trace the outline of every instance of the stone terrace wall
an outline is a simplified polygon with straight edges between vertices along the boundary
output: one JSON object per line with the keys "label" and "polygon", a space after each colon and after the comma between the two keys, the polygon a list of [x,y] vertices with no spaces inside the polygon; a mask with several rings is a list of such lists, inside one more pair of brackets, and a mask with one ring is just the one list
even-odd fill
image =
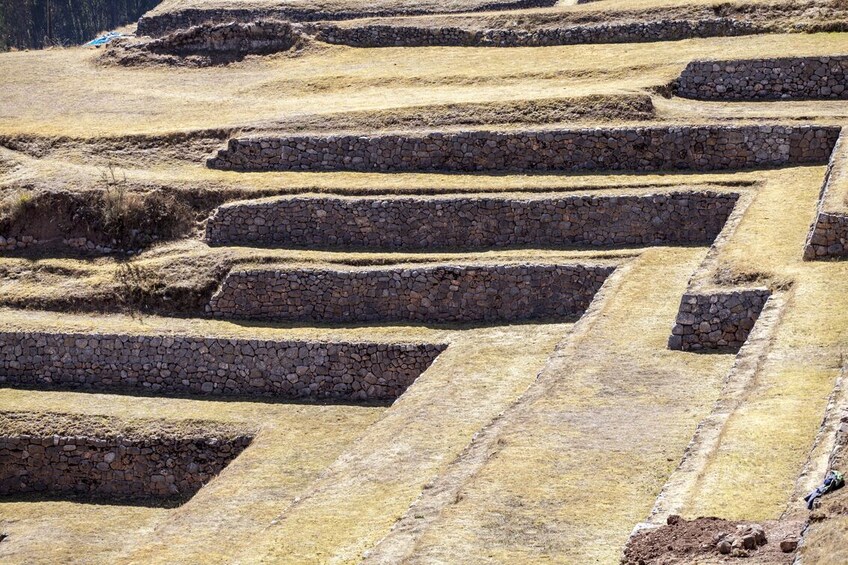
{"label": "stone terrace wall", "polygon": [[793,99],[848,99],[848,56],[829,57],[807,57],[747,60],[695,61],[688,64],[675,84],[674,91],[677,96],[710,100]]}
{"label": "stone terrace wall", "polygon": [[159,431],[146,436],[127,437],[120,434],[94,435],[84,430],[71,434],[45,432],[43,425],[25,433],[11,433],[0,426],[0,495],[6,496],[32,493],[51,496],[75,496],[98,499],[184,499],[194,494],[233,460],[253,439],[245,435],[220,437],[213,435],[170,436]]}
{"label": "stone terrace wall", "polygon": [[426,369],[446,346],[437,344],[332,343],[137,335],[61,334],[38,332],[0,332],[0,385],[77,388],[93,390],[134,389],[158,393],[266,396],[296,398],[323,398],[382,401],[396,399]]}
{"label": "stone terrace wall", "polygon": [[435,266],[404,268],[385,268],[343,271],[312,269],[232,271],[212,299],[207,311],[216,317],[313,322],[417,322],[422,323],[515,321],[539,319],[573,320],[581,316],[609,274],[615,269],[611,266],[557,265],[482,266]]}
{"label": "stone terrace wall", "polygon": [[672,170],[725,170],[787,165],[827,163],[841,128],[818,126],[682,126],[678,127],[613,128],[521,131],[473,131],[442,133],[383,134],[370,136],[348,135],[297,135],[282,137],[231,139],[227,147],[208,160],[208,167],[241,171],[286,170],[418,171],[467,171],[620,170],[643,171]]}
{"label": "stone terrace wall", "polygon": [[291,49],[301,38],[300,32],[287,22],[266,20],[248,23],[231,22],[222,24],[205,24],[178,31],[160,38],[135,40],[124,39],[112,42],[102,54],[100,61],[128,66],[156,64],[167,64],[181,66],[205,66],[230,63],[242,59],[248,55],[270,54]]}
{"label": "stone terrace wall", "polygon": [[144,48],[153,52],[172,53],[185,55],[204,52],[272,53],[289,49],[294,45],[299,36],[290,23],[272,20],[266,20],[247,23],[232,22],[214,25],[202,25],[178,31],[163,37],[145,42]]}
{"label": "stone terrace wall", "polygon": [[614,23],[567,25],[529,30],[503,28],[491,29],[473,29],[458,27],[440,27],[369,24],[357,26],[341,26],[328,23],[316,24],[316,39],[324,42],[359,47],[433,46],[478,46],[501,47],[546,46],[606,43],[627,43],[683,40],[688,38],[737,36],[769,32],[767,27],[733,18],[708,18]]}
{"label": "stone terrace wall", "polygon": [[833,205],[832,198],[845,198],[848,193],[848,138],[843,134],[833,152],[824,181],[816,217],[807,240],[804,256],[805,260],[848,257],[848,213],[827,210],[828,205]]}
{"label": "stone terrace wall", "polygon": [[[197,25],[209,23],[248,22],[260,19],[272,19],[305,22],[324,20],[345,20],[374,17],[409,16],[432,14],[435,10],[419,9],[384,9],[378,8],[357,11],[335,10],[328,11],[317,8],[281,8],[277,9],[189,9],[142,16],[137,24],[137,35],[142,36],[159,37],[180,29],[184,29]],[[500,2],[496,1],[463,7],[454,11],[469,12],[510,10],[555,6],[557,0],[514,0]],[[450,13],[448,9],[439,13]]]}
{"label": "stone terrace wall", "polygon": [[812,260],[830,258],[848,258],[848,214],[843,214],[820,212],[817,216],[804,256],[805,260]]}
{"label": "stone terrace wall", "polygon": [[628,196],[572,196],[526,199],[500,197],[386,198],[297,197],[220,206],[207,223],[206,239],[212,245],[272,245],[314,247],[422,248],[530,245],[554,246],[571,245],[651,245],[666,243],[711,243],[722,229],[738,198],[738,194],[709,192]]}
{"label": "stone terrace wall", "polygon": [[747,289],[743,290],[705,294],[687,293],[683,295],[677,318],[668,344],[670,349],[689,351],[710,350],[727,350],[738,351],[743,345],[771,294],[768,289]]}

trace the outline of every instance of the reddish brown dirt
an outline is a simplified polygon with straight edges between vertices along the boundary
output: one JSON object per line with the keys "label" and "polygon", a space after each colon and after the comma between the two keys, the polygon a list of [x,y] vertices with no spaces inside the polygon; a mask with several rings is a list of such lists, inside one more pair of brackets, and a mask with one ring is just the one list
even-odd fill
{"label": "reddish brown dirt", "polygon": [[716,548],[717,542],[722,534],[734,533],[740,524],[750,524],[751,522],[731,521],[710,517],[702,517],[690,521],[681,519],[654,529],[644,530],[633,536],[625,549],[622,563],[628,565],[677,565],[699,563],[731,563],[736,562],[775,565],[792,563],[796,553],[782,553],[779,542],[788,536],[800,534],[804,524],[800,521],[772,521],[759,523],[765,530],[768,543],[750,552],[750,557],[744,558],[721,555]]}

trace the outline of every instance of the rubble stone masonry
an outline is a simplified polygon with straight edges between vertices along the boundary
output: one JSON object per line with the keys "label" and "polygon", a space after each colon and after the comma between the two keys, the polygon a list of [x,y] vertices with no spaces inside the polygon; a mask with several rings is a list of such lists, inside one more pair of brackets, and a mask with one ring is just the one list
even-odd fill
{"label": "rubble stone masonry", "polygon": [[848,55],[827,57],[806,57],[742,60],[704,61],[694,61],[688,64],[677,81],[674,90],[676,95],[689,98],[712,100],[795,99],[848,99]]}
{"label": "rubble stone masonry", "polygon": [[522,131],[470,131],[364,135],[298,135],[231,139],[227,147],[208,160],[208,167],[240,171],[297,170],[331,171],[338,170],[365,171],[561,171],[626,170],[630,171],[691,170],[708,171],[826,163],[837,140],[841,128],[822,126],[691,126],[538,130]]}
{"label": "rubble stone masonry", "polygon": [[706,191],[645,195],[605,196],[590,195],[525,198],[489,196],[477,197],[406,198],[291,197],[229,204],[219,207],[207,223],[206,240],[213,245],[271,245],[305,247],[348,247],[426,249],[459,247],[470,248],[527,245],[536,246],[698,244],[710,244],[722,229],[738,198],[738,194]]}
{"label": "rubble stone masonry", "polygon": [[845,210],[846,198],[848,198],[848,138],[842,134],[832,155],[824,181],[816,217],[808,237],[804,253],[804,260],[836,258],[848,258],[848,214]]}
{"label": "rubble stone masonry", "polygon": [[248,435],[198,429],[170,433],[157,430],[149,432],[90,429],[85,424],[85,416],[71,427],[54,428],[56,423],[68,418],[59,414],[38,415],[45,420],[29,429],[18,430],[17,422],[6,421],[20,418],[13,415],[0,415],[0,496],[28,494],[55,496],[70,496],[99,499],[185,499],[192,495],[230,463],[252,440]]}
{"label": "rubble stone masonry", "polygon": [[768,26],[733,18],[714,17],[694,19],[667,19],[655,21],[620,22],[579,24],[564,23],[535,29],[495,28],[480,29],[467,27],[440,26],[387,25],[378,23],[350,26],[323,22],[317,25],[316,38],[323,42],[369,48],[389,47],[448,46],[513,47],[569,45],[605,43],[629,43],[667,41],[675,41],[698,37],[728,37],[768,32]]}
{"label": "rubble stone masonry", "polygon": [[[202,24],[214,24],[230,22],[250,22],[258,20],[272,19],[296,22],[304,22],[324,20],[346,20],[373,17],[383,17],[421,15],[432,13],[432,9],[411,8],[385,9],[375,5],[370,8],[357,10],[325,9],[318,7],[285,7],[265,9],[260,8],[186,9],[155,13],[142,16],[138,21],[136,36],[160,37],[175,31]],[[554,6],[557,0],[495,0],[491,2],[481,2],[476,5],[465,4],[452,11],[471,12],[525,9]]]}
{"label": "rubble stone masonry", "polygon": [[287,321],[320,322],[508,322],[539,319],[572,320],[579,318],[614,267],[607,265],[523,265],[430,266],[340,270],[318,269],[261,269],[231,271],[211,301],[207,311],[215,317]]}
{"label": "rubble stone masonry", "polygon": [[710,350],[723,350],[738,351],[747,339],[766,302],[771,295],[771,291],[767,289],[744,289],[703,294],[687,293],[683,295],[677,318],[668,344],[670,349],[689,351]]}
{"label": "rubble stone masonry", "polygon": [[0,383],[20,386],[74,388],[93,390],[138,389],[152,393],[309,398],[386,401],[396,399],[426,369],[446,346],[439,344],[334,343],[170,336],[44,333],[40,332],[0,332]]}

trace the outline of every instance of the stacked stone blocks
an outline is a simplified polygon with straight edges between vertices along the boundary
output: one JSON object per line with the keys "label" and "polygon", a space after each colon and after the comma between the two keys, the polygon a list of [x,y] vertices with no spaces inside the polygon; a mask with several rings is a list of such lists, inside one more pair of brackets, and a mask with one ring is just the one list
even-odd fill
{"label": "stacked stone blocks", "polygon": [[687,293],[683,295],[677,318],[668,344],[670,349],[688,351],[721,350],[738,351],[747,339],[749,334],[771,294],[770,290],[762,288],[706,293]]}
{"label": "stacked stone blocks", "polygon": [[715,17],[695,19],[669,19],[656,21],[571,24],[529,30],[509,28],[479,29],[450,26],[421,26],[388,25],[376,23],[352,26],[344,26],[323,22],[317,25],[316,38],[324,42],[364,48],[434,46],[528,47],[606,43],[631,43],[680,40],[697,37],[721,37],[747,35],[767,31],[761,25],[732,18]]}
{"label": "stacked stone blocks", "polygon": [[217,435],[197,433],[173,435],[157,432],[128,435],[121,433],[92,433],[82,428],[74,433],[46,431],[43,424],[21,433],[0,431],[0,496],[31,494],[63,497],[70,496],[96,499],[163,500],[172,499],[183,500],[194,494],[233,460],[251,441],[251,436],[240,434]]}
{"label": "stacked stone blocks", "polygon": [[804,57],[744,60],[694,61],[688,64],[675,84],[674,90],[677,95],[683,97],[708,100],[802,99],[848,99],[848,55],[827,57]]}
{"label": "stacked stone blocks", "polygon": [[213,53],[266,54],[286,50],[292,47],[300,36],[289,22],[271,20],[263,20],[246,23],[232,22],[210,25],[200,25],[180,30],[165,36],[139,44],[146,50],[169,54],[190,55],[200,53]]}
{"label": "stacked stone blocks", "polygon": [[[270,19],[301,22],[328,20],[346,20],[373,17],[384,17],[422,15],[432,13],[432,10],[409,8],[396,9],[375,7],[362,10],[337,10],[327,11],[317,7],[296,7],[292,6],[275,9],[260,9],[256,8],[240,9],[236,8],[218,9],[185,9],[142,16],[137,23],[137,35],[142,36],[159,37],[175,31],[203,24],[216,24],[226,22],[250,22],[259,19]],[[545,7],[549,7],[555,4],[557,0],[513,0],[500,2],[496,1],[463,7],[462,12],[509,10]]]}
{"label": "stacked stone blocks", "polygon": [[845,201],[839,202],[839,198],[848,198],[848,141],[843,134],[833,152],[824,181],[817,213],[808,237],[804,253],[804,260],[810,260],[848,257],[848,213],[844,212]]}

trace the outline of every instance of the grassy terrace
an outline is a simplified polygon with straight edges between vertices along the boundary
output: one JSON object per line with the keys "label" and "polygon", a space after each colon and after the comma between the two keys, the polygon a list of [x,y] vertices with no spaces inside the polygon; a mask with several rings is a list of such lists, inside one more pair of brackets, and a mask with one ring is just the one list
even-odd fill
{"label": "grassy terrace", "polygon": [[[519,100],[570,96],[632,92],[670,82],[691,59],[830,54],[848,52],[848,34],[815,34],[807,35],[770,35],[692,40],[651,44],[593,45],[537,48],[382,48],[377,58],[371,49],[313,46],[294,57],[285,54],[253,59],[225,68],[192,69],[152,68],[130,69],[99,66],[95,61],[99,53],[80,49],[9,53],[0,60],[5,89],[0,117],[0,133],[90,137],[265,125],[300,114],[330,114],[355,111],[377,112],[391,108],[453,103]],[[709,116],[691,115],[687,121],[709,121]]]}
{"label": "grassy terrace", "polygon": [[[755,123],[848,124],[848,103],[835,101],[705,102],[663,97],[660,93],[691,59],[848,54],[848,33],[819,33],[536,48],[351,48],[310,42],[301,50],[209,68],[117,67],[100,64],[97,51],[78,48],[0,54],[0,224],[17,206],[20,227],[76,221],[57,206],[27,217],[26,199],[59,194],[94,198],[116,188],[104,175],[113,167],[129,195],[166,194],[187,208],[187,229],[138,253],[84,254],[59,246],[0,252],[0,330],[450,344],[392,406],[175,397],[0,387],[0,411],[159,420],[175,427],[199,421],[257,431],[253,444],[179,509],[29,498],[0,500],[0,560],[4,563],[613,563],[635,525],[646,519],[700,424],[728,391],[723,385],[737,359],[734,355],[673,352],[665,346],[686,288],[708,291],[762,285],[777,291],[786,303],[763,333],[762,356],[714,445],[698,454],[704,466],[669,505],[689,519],[705,515],[748,520],[805,519],[797,498],[821,476],[824,455],[813,446],[848,343],[848,262],[802,262],[803,245],[818,202],[825,166],[718,173],[605,174],[236,173],[207,169],[204,160],[230,136],[272,131],[373,133],[398,130]],[[534,197],[566,194],[643,195],[690,190],[742,193],[743,206],[716,246],[665,246],[612,249],[516,248],[407,253],[207,246],[202,240],[205,219],[218,204],[280,195]],[[256,266],[358,268],[379,265],[556,263],[619,264],[579,322],[500,325],[264,324],[208,319],[203,309],[229,269]],[[501,13],[504,18],[681,7],[674,0],[603,0],[595,3]],[[301,5],[289,0],[165,0],[155,12],[224,7],[262,10]],[[395,1],[386,8],[471,9],[481,1]],[[324,10],[373,8],[360,0],[329,0],[309,5]],[[816,556],[845,543],[833,530],[823,529]],[[687,0],[689,7],[714,6],[716,0]]]}

